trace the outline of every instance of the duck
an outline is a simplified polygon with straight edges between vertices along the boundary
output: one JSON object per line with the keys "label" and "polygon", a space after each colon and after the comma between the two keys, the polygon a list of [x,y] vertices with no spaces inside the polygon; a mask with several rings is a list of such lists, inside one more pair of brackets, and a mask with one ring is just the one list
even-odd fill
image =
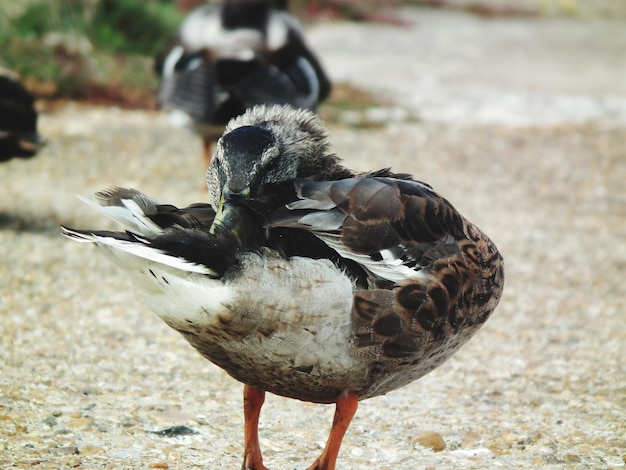
{"label": "duck", "polygon": [[284,106],[256,106],[230,121],[218,143],[207,173],[208,201],[182,208],[162,203],[134,189],[113,187],[96,194],[96,201],[84,201],[125,227],[120,232],[62,228],[64,235],[76,241],[95,244],[128,275],[149,306],[166,324],[180,333],[200,354],[243,384],[244,418],[243,470],[265,470],[257,429],[266,392],[307,402],[335,405],[335,415],[325,449],[308,470],[334,470],[341,443],[360,401],[387,393],[413,382],[438,367],[471,338],[492,314],[502,295],[504,283],[503,258],[492,240],[430,186],[405,174],[383,169],[363,173],[347,169],[330,149],[328,133],[320,119],[311,111]]}
{"label": "duck", "polygon": [[4,73],[0,73],[0,162],[5,162],[14,158],[30,158],[36,155],[44,144],[44,140],[37,132],[38,115],[34,105],[35,99],[14,76]]}
{"label": "duck", "polygon": [[287,1],[255,0],[226,0],[222,3],[201,5],[189,13],[180,27],[177,35],[155,59],[155,69],[160,79],[158,101],[160,108],[168,112],[172,123],[178,126],[191,128],[202,137],[205,168],[209,165],[215,143],[229,120],[243,113],[247,108],[259,104],[286,104],[315,111],[320,103],[330,95],[331,83],[318,59],[307,45],[302,28],[296,17],[289,13]]}

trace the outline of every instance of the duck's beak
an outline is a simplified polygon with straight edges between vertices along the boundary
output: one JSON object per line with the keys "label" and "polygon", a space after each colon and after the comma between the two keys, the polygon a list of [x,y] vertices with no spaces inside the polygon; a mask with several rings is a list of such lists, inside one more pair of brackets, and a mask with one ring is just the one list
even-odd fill
{"label": "duck's beak", "polygon": [[237,192],[230,191],[226,185],[222,192],[220,203],[210,230],[211,233],[215,233],[216,227],[218,226],[234,234],[240,241],[243,234],[242,229],[244,221],[239,213],[238,214],[237,206],[229,203],[234,200],[248,197],[251,192],[249,187],[244,188],[244,190]]}

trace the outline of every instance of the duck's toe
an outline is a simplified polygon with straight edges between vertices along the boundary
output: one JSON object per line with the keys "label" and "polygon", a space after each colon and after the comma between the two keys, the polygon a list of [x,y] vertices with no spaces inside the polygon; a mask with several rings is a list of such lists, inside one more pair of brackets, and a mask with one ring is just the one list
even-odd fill
{"label": "duck's toe", "polygon": [[249,459],[247,455],[244,459],[244,462],[242,466],[242,470],[270,470],[262,463],[261,463],[254,461],[256,459]]}

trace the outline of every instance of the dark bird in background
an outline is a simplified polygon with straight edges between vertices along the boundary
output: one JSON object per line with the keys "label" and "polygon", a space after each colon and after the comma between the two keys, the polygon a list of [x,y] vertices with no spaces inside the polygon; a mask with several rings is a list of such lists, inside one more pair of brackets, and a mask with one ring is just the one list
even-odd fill
{"label": "dark bird in background", "polygon": [[43,145],[44,141],[37,132],[37,124],[38,116],[34,106],[34,98],[18,81],[6,75],[0,74],[0,161],[7,161],[15,157],[24,158],[33,157]]}
{"label": "dark bird in background", "polygon": [[227,0],[221,4],[205,4],[192,11],[185,19],[174,42],[155,59],[155,68],[161,79],[158,99],[162,109],[170,111],[173,121],[181,125],[191,125],[202,138],[207,167],[212,155],[215,143],[230,119],[241,114],[250,107],[259,104],[286,104],[315,111],[319,103],[330,94],[331,85],[319,62],[306,44],[301,26],[295,17],[286,11],[286,1],[274,2],[267,0]]}
{"label": "dark bird in background", "polygon": [[335,403],[336,410],[327,445],[310,470],[334,470],[341,442],[360,400],[384,394],[420,378],[443,363],[477,332],[494,310],[502,294],[504,278],[502,257],[493,242],[428,185],[387,169],[363,174],[346,169],[330,151],[325,128],[312,112],[277,106],[253,108],[228,124],[207,172],[210,204],[196,204],[183,209],[161,203],[133,189],[113,188],[97,193],[98,203],[89,203],[126,227],[126,231],[116,232],[63,228],[65,235],[78,241],[95,243],[128,274],[153,311],[208,359],[244,384],[244,470],[265,470],[258,440],[258,421],[266,392],[316,403]]}

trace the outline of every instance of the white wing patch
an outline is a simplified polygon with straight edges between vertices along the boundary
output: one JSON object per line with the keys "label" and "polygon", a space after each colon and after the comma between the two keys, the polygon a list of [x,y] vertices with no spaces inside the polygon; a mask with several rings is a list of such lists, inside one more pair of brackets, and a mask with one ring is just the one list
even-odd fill
{"label": "white wing patch", "polygon": [[310,88],[309,94],[302,99],[301,107],[305,107],[310,109],[314,109],[318,99],[319,99],[320,85],[319,80],[314,68],[309,61],[302,57],[299,57],[297,61],[298,66],[307,79],[308,84]]}
{"label": "white wing patch", "polygon": [[293,24],[289,24],[288,19],[289,17],[281,12],[274,12],[276,11],[270,13],[269,19],[266,32],[267,36],[267,45],[270,51],[274,51],[284,47],[287,42],[289,30],[293,29]]}
{"label": "white wing patch", "polygon": [[113,237],[97,235],[92,233],[82,233],[66,228],[62,228],[64,235],[76,241],[86,243],[94,243],[141,258],[173,268],[183,271],[215,276],[219,275],[205,266],[190,262],[178,257],[170,255],[160,250],[150,247],[144,240],[138,239],[135,241],[123,240]]}
{"label": "white wing patch", "polygon": [[429,276],[423,270],[414,268],[405,264],[402,259],[394,257],[384,257],[380,260],[374,260],[370,254],[360,254],[348,250],[338,236],[328,238],[325,234],[313,233],[330,247],[334,249],[342,257],[353,260],[362,266],[368,271],[381,278],[386,279],[395,283],[408,279],[422,279]]}
{"label": "white wing patch", "polygon": [[302,199],[291,202],[285,206],[291,210],[305,209],[309,209],[326,211],[334,208],[337,205],[331,200]]}
{"label": "white wing patch", "polygon": [[94,201],[81,196],[76,196],[83,202],[103,214],[121,224],[127,229],[138,232],[143,235],[150,235],[155,236],[163,233],[163,230],[148,217],[137,203],[131,199],[122,199],[123,207],[115,205],[107,206],[102,206]]}
{"label": "white wing patch", "polygon": [[311,226],[314,230],[323,232],[330,231],[336,231],[340,230],[345,220],[345,215],[339,211],[331,211],[327,212],[312,212],[305,215],[299,220],[300,223]]}
{"label": "white wing patch", "polygon": [[181,46],[175,46],[165,58],[163,66],[162,73],[165,78],[170,77],[174,75],[175,67],[177,63],[184,54],[184,48]]}

